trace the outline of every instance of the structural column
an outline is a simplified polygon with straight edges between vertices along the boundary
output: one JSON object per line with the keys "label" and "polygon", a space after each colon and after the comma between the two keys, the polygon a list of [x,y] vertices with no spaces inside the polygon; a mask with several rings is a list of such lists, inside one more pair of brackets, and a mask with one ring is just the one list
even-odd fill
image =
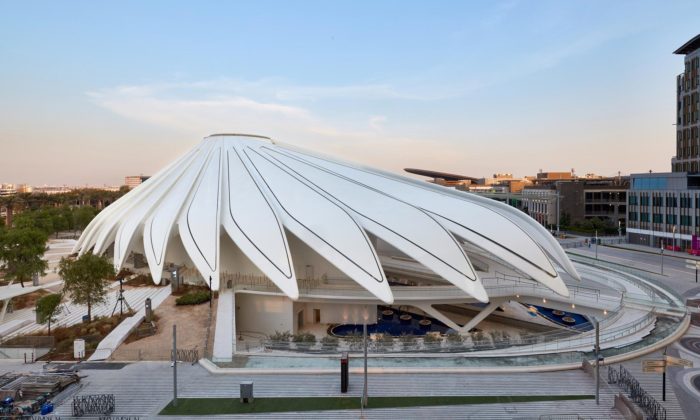
{"label": "structural column", "polygon": [[235,327],[235,297],[232,289],[220,289],[219,293],[213,349],[212,361],[217,362],[231,362],[232,360],[236,342]]}
{"label": "structural column", "polygon": [[7,311],[7,309],[10,303],[11,298],[9,298],[2,301],[2,310],[0,310],[0,323],[3,322]]}
{"label": "structural column", "polygon": [[492,299],[490,303],[472,319],[463,326],[460,326],[448,317],[443,314],[439,311],[428,304],[415,304],[413,305],[453,329],[463,334],[467,333],[494,311],[506,300],[504,299]]}
{"label": "structural column", "polygon": [[480,312],[473,318],[462,327],[460,329],[460,333],[467,333],[482,321],[489,315],[497,309],[503,302],[503,300],[493,300]]}

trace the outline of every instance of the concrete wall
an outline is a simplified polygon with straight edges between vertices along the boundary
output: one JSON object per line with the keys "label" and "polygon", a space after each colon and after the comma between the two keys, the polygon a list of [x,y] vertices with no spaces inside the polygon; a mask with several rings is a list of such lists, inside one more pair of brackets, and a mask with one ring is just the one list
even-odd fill
{"label": "concrete wall", "polygon": [[277,331],[281,332],[286,331],[294,332],[293,301],[286,297],[259,295],[244,293],[237,293],[235,297],[236,309],[235,307],[236,330],[242,332],[251,332],[267,334],[271,334]]}
{"label": "concrete wall", "polygon": [[339,303],[335,304],[330,303],[308,302],[294,302],[294,320],[297,321],[297,314],[303,311],[304,325],[315,324],[314,313],[317,308],[320,312],[320,324],[342,324],[346,323],[357,324],[362,324],[366,313],[368,325],[376,323],[376,317],[377,305],[343,304]]}

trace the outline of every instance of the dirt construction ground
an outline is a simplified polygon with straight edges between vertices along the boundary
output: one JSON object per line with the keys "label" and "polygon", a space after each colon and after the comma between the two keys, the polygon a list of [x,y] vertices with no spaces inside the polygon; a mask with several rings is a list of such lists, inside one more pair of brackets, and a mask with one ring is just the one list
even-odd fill
{"label": "dirt construction ground", "polygon": [[[127,344],[123,344],[113,353],[111,360],[131,361],[138,360],[169,360],[172,347],[172,325],[177,324],[177,349],[198,349],[200,357],[204,356],[205,341],[207,334],[209,311],[209,303],[195,305],[175,306],[175,296],[169,296],[154,312],[158,318],[157,325],[157,331],[155,335],[143,338]],[[216,322],[216,305],[219,299],[214,299],[212,307],[212,318],[208,349],[212,348],[214,329]]]}

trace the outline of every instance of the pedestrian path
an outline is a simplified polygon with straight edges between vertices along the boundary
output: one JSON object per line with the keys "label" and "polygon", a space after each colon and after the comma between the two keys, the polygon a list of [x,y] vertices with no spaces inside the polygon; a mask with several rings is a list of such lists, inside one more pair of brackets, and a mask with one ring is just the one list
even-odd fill
{"label": "pedestrian path", "polygon": [[[9,322],[17,320],[29,320],[30,323],[16,330],[11,334],[6,337],[8,338],[23,335],[28,335],[35,334],[47,327],[45,325],[36,323],[36,312],[31,308],[26,308],[6,315],[5,322]],[[82,317],[87,314],[87,307],[84,305],[75,305],[71,303],[63,303],[61,312],[56,322],[52,324],[52,327],[58,327],[71,326],[82,322]],[[164,288],[152,287],[140,287],[124,290],[124,296],[129,305],[136,311],[144,308],[146,298],[154,298]],[[92,311],[92,317],[110,316],[115,307],[120,310],[116,305],[119,292],[115,287],[107,293],[107,298],[105,303],[93,306]]]}
{"label": "pedestrian path", "polygon": [[[88,361],[107,360],[112,354],[141,323],[145,319],[146,315],[145,305],[141,308],[134,315],[125,319],[100,342],[94,353],[90,357]],[[154,295],[151,299],[151,307],[154,311],[172,292],[170,287],[159,288],[159,292]]]}
{"label": "pedestrian path", "polygon": [[[631,373],[645,391],[660,403],[666,410],[668,420],[691,418],[686,416],[679,402],[671,382],[667,377],[666,396],[666,401],[663,401],[662,394],[663,382],[661,373],[644,373],[642,369],[642,360],[663,359],[663,352],[655,352],[640,358],[621,363],[629,373]],[[616,385],[609,385],[612,392],[624,392]],[[607,368],[604,373],[601,373],[601,378],[607,383]],[[611,368],[616,368],[620,365],[611,365]]]}
{"label": "pedestrian path", "polygon": [[[453,395],[595,395],[595,386],[591,376],[580,370],[562,372],[493,374],[385,374],[369,375],[368,391],[371,396]],[[205,397],[238,398],[240,382],[253,380],[255,397],[306,396],[340,396],[340,382],[338,374],[312,375],[212,375],[198,365],[178,364],[179,397]],[[114,393],[117,404],[115,415],[137,415],[148,418],[155,416],[172,398],[172,369],[167,362],[138,362],[117,370],[84,370],[80,373],[87,375],[79,394]],[[429,415],[433,418],[486,418],[490,419],[537,418],[541,415],[571,414],[576,413],[585,417],[602,419],[621,418],[613,408],[613,393],[603,393],[600,406],[593,400],[451,406],[439,407],[369,410],[365,412],[367,418],[417,418]],[[269,418],[359,418],[358,411],[288,413],[284,414],[277,413],[263,416]],[[353,374],[350,378],[348,397],[359,399],[363,386],[363,375]],[[57,407],[56,415],[70,415],[70,403]],[[241,418],[231,416],[220,418]]]}

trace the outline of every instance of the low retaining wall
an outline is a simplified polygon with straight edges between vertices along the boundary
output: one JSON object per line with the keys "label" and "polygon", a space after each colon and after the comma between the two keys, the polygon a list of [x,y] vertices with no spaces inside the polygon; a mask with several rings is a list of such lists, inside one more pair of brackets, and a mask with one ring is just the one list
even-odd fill
{"label": "low retaining wall", "polygon": [[26,358],[27,361],[32,360],[32,354],[34,360],[35,360],[48,353],[51,350],[48,348],[38,348],[6,347],[0,347],[0,359],[9,359],[22,360]]}
{"label": "low retaining wall", "polygon": [[627,396],[622,393],[619,393],[614,396],[614,408],[620,412],[626,420],[644,420],[645,418],[644,414]]}

